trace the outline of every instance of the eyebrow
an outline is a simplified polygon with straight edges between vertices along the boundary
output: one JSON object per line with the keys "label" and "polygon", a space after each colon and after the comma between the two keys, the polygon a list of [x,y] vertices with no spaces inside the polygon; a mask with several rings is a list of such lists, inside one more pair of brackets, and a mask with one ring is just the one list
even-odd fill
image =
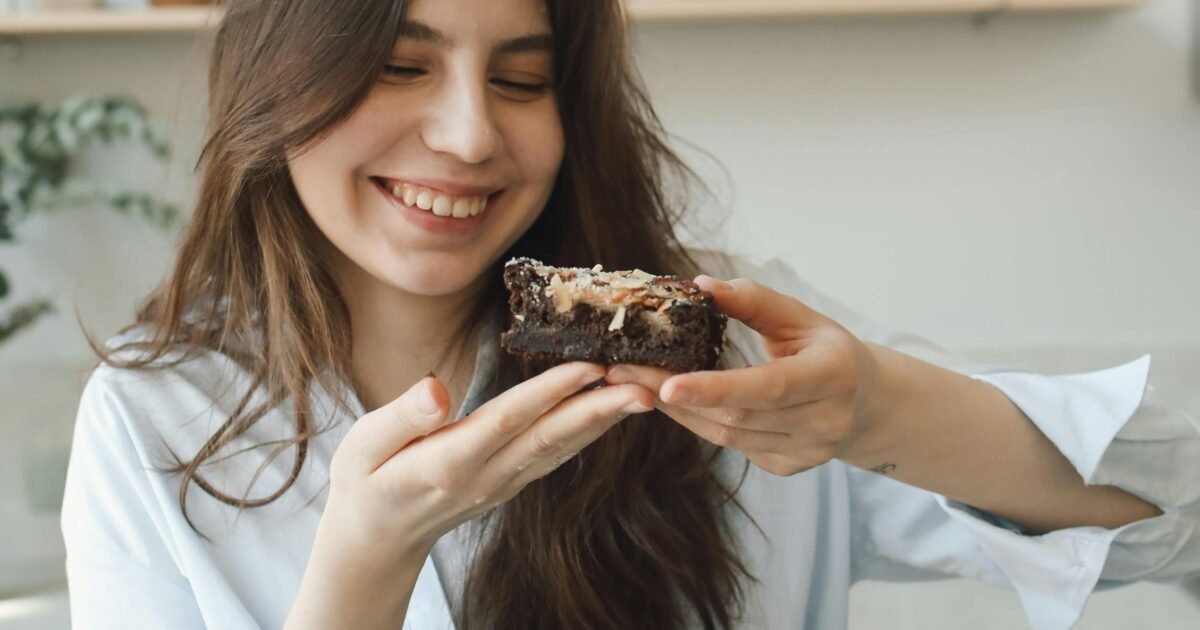
{"label": "eyebrow", "polygon": [[[553,46],[554,40],[552,34],[544,33],[523,36],[501,42],[494,47],[492,53],[497,54],[511,54],[531,52],[553,52]],[[398,37],[433,44],[440,47],[451,48],[454,44],[452,38],[428,25],[416,20],[408,20],[402,24]]]}

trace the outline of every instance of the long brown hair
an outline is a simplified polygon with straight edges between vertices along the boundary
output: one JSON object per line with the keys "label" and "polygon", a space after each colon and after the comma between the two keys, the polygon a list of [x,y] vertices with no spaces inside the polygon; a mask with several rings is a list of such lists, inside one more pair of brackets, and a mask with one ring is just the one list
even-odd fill
{"label": "long brown hair", "polygon": [[[225,353],[254,377],[234,412],[197,453],[167,470],[182,475],[178,501],[185,516],[190,485],[240,510],[269,504],[288,491],[304,464],[309,440],[320,432],[308,401],[314,381],[333,394],[340,409],[350,410],[343,384],[356,384],[350,369],[351,328],[347,307],[319,250],[329,245],[300,202],[286,167],[286,156],[306,149],[347,118],[373,87],[388,58],[405,16],[406,1],[293,0],[286,2],[232,1],[215,37],[209,72],[209,124],[198,199],[170,276],[145,301],[129,329],[144,329],[142,337],[112,349],[88,339],[103,361],[126,369],[170,367],[206,351]],[[622,422],[565,466],[531,484],[515,498],[484,517],[494,534],[475,556],[458,621],[462,628],[677,628],[696,623],[707,629],[733,627],[743,608],[743,579],[752,579],[740,558],[725,508],[740,507],[716,470],[718,451],[657,412]],[[630,62],[623,12],[617,0],[546,0],[555,40],[556,93],[566,141],[564,162],[547,206],[530,230],[488,272],[492,279],[476,308],[479,315],[502,300],[500,265],[511,255],[533,256],[554,264],[627,268],[690,276],[698,268],[674,234],[687,204],[668,196],[695,178],[672,150]],[[267,497],[230,496],[205,480],[200,469],[280,403],[294,403],[294,436],[271,446],[266,462],[288,453],[294,455],[290,480]],[[535,369],[504,356],[495,386],[505,388],[533,375]],[[255,391],[266,391],[265,403],[249,406]],[[181,347],[185,352],[168,361],[165,355]]]}

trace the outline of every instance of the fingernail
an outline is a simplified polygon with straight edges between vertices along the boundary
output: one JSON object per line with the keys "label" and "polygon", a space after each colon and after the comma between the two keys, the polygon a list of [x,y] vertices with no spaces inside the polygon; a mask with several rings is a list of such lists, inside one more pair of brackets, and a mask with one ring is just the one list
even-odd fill
{"label": "fingernail", "polygon": [[434,396],[431,383],[427,383],[423,388],[417,400],[416,406],[419,412],[428,416],[432,416],[437,415],[440,411],[440,407],[437,400]]}
{"label": "fingernail", "polygon": [[590,384],[596,381],[604,379],[606,375],[606,372],[602,370],[597,371],[593,369],[585,372],[582,377],[583,384]]}
{"label": "fingernail", "polygon": [[648,406],[640,401],[635,401],[628,404],[622,409],[623,413],[629,414],[644,413],[649,411],[653,408]]}
{"label": "fingernail", "polygon": [[626,368],[620,367],[616,367],[609,370],[606,378],[610,383],[614,382],[629,382],[634,380],[634,375],[632,371]]}
{"label": "fingernail", "polygon": [[674,404],[689,404],[695,400],[695,396],[694,392],[684,387],[677,386],[666,393],[667,402]]}
{"label": "fingernail", "polygon": [[702,274],[695,279],[698,284],[703,283],[707,284],[712,287],[728,291],[734,290],[736,288],[731,283],[706,275]]}

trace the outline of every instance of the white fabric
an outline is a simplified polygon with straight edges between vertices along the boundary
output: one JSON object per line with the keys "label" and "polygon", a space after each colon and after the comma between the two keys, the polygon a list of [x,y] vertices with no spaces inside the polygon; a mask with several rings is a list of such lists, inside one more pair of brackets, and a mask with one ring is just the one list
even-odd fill
{"label": "white fabric", "polygon": [[[1159,505],[1165,514],[1115,531],[1080,527],[1032,537],[989,515],[928,492],[836,462],[790,477],[777,477],[753,467],[736,496],[766,533],[765,539],[740,513],[731,512],[748,566],[759,582],[748,586],[744,628],[845,629],[849,588],[858,579],[911,580],[964,575],[1017,590],[1034,629],[1057,630],[1073,626],[1091,590],[1143,579],[1172,580],[1200,570],[1200,538],[1193,533],[1200,518],[1200,429],[1195,420],[1162,404],[1147,385],[1150,357],[1084,376],[1045,376],[954,361],[925,340],[888,330],[822,296],[777,260],[758,267],[739,260],[731,273],[753,277],[799,299],[841,323],[859,336],[992,383],[1014,401],[1090,482],[1120,486]],[[310,443],[307,460],[294,486],[274,503],[238,513],[193,487],[188,494],[189,515],[208,541],[190,529],[179,507],[179,476],[157,472],[171,462],[170,451],[189,459],[231,412],[250,378],[225,357],[209,354],[159,372],[133,373],[102,365],[93,373],[80,403],[62,517],[74,628],[93,628],[278,628],[283,624],[299,584],[325,502],[330,458],[362,406],[338,412],[328,393],[316,388],[311,401],[329,428]],[[419,576],[404,627],[416,630],[449,629],[466,565],[464,528],[442,538]],[[204,468],[205,479],[240,497],[272,448],[264,446]],[[226,453],[291,436],[290,403],[271,411]],[[290,476],[295,450],[290,449],[262,469],[249,497],[269,496]],[[479,384],[494,367],[495,355],[481,351],[465,411],[485,398]],[[722,473],[735,482],[745,460],[734,451],[721,458]],[[760,351],[739,325],[730,334],[747,349]],[[711,260],[711,272],[730,275]],[[494,339],[495,325],[483,341]]]}

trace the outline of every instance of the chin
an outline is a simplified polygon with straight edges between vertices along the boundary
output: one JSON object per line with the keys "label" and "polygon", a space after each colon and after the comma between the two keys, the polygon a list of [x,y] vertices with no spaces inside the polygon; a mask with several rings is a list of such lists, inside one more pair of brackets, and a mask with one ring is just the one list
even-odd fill
{"label": "chin", "polygon": [[487,270],[486,265],[444,260],[414,261],[410,260],[405,263],[405,267],[384,280],[389,284],[405,292],[432,297],[451,295],[461,292],[477,282]]}

